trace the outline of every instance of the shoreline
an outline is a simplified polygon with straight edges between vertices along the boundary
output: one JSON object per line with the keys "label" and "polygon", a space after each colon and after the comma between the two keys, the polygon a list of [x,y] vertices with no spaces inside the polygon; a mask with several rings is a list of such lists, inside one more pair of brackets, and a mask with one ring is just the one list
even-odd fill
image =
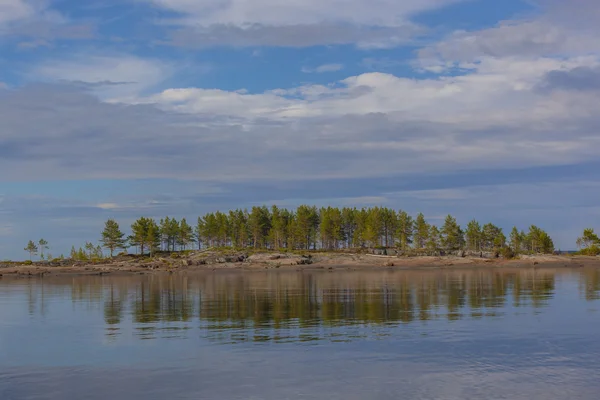
{"label": "shoreline", "polygon": [[62,265],[53,266],[48,263],[35,263],[31,265],[14,263],[0,264],[0,277],[37,277],[67,275],[75,276],[94,275],[136,275],[209,272],[220,271],[313,271],[384,270],[390,271],[415,270],[449,270],[496,269],[507,268],[512,269],[537,268],[600,268],[600,257],[582,256],[548,255],[522,256],[513,259],[448,256],[420,256],[410,257],[349,253],[308,253],[301,255],[282,253],[259,253],[249,256],[238,253],[223,254],[218,252],[199,251],[176,257],[163,257],[150,258],[138,256],[120,256],[113,259],[95,263],[77,262],[66,262]]}

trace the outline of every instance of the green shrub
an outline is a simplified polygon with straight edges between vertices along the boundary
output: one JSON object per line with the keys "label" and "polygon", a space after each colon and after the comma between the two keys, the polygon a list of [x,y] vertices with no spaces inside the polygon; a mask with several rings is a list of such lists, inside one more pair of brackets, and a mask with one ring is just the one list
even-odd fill
{"label": "green shrub", "polygon": [[27,265],[31,265],[34,263],[30,260],[27,260],[22,264]]}
{"label": "green shrub", "polygon": [[499,252],[502,257],[506,259],[511,259],[515,258],[516,254],[515,253],[511,247],[503,247]]}
{"label": "green shrub", "polygon": [[588,248],[582,249],[579,253],[582,255],[591,256],[595,256],[600,255],[600,246],[594,244],[594,245],[589,246]]}

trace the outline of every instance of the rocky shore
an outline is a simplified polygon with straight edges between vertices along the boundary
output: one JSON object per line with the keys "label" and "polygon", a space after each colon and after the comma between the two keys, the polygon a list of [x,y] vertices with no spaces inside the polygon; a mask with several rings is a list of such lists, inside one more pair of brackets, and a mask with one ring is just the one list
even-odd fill
{"label": "rocky shore", "polygon": [[588,267],[600,267],[600,257],[543,255],[523,256],[509,260],[494,257],[488,258],[483,255],[462,254],[437,256],[414,256],[328,252],[278,253],[271,252],[255,253],[228,251],[191,251],[187,252],[159,254],[153,257],[130,255],[121,255],[113,258],[90,262],[66,260],[25,263],[8,262],[0,263],[0,277],[9,276],[30,277],[63,274],[88,275],[123,274],[139,274],[229,270],[275,270],[279,269],[290,270],[323,269],[330,270],[383,269],[470,268],[491,268],[514,267],[526,268],[557,267],[575,268]]}

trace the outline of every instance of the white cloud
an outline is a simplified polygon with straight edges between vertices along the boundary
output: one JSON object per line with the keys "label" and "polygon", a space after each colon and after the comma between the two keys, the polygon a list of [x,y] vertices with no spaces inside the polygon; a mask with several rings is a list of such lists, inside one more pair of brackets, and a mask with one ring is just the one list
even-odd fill
{"label": "white cloud", "polygon": [[86,84],[95,86],[95,91],[104,98],[115,98],[137,94],[154,87],[170,76],[176,70],[171,64],[159,60],[145,59],[132,56],[115,54],[110,56],[81,54],[67,59],[53,60],[45,62],[35,67],[29,72],[29,76],[32,81],[66,81]]}
{"label": "white cloud", "polygon": [[600,33],[600,14],[597,0],[576,0],[570,1],[548,0],[534,0],[541,6],[541,13],[533,18],[502,21],[497,26],[475,31],[456,31],[441,41],[425,47],[419,51],[419,66],[432,72],[440,73],[449,69],[463,66],[472,67],[473,63],[488,58],[517,58],[535,60],[541,57],[569,58],[593,54],[600,55],[600,44],[596,38]]}
{"label": "white cloud", "polygon": [[159,8],[177,12],[177,17],[161,21],[161,23],[182,28],[172,32],[169,42],[176,45],[195,47],[205,47],[222,45],[243,46],[254,46],[259,45],[300,47],[327,44],[355,44],[361,48],[389,48],[405,43],[410,39],[423,32],[424,28],[410,22],[412,16],[423,12],[466,0],[315,0],[293,1],[265,0],[233,0],[225,2],[221,0],[192,1],[188,0],[143,0]]}
{"label": "white cloud", "polygon": [[[530,21],[483,31],[457,34],[432,47],[445,67],[456,65],[466,70],[463,75],[421,79],[411,79],[383,73],[365,73],[325,85],[307,85],[255,93],[193,87],[154,91],[174,69],[168,63],[134,57],[81,55],[65,60],[44,63],[30,71],[34,79],[79,81],[93,88],[113,104],[102,103],[85,94],[60,87],[14,91],[1,103],[0,115],[6,127],[1,134],[7,156],[33,159],[19,173],[23,177],[40,170],[70,177],[85,173],[68,166],[70,161],[86,167],[93,177],[206,177],[212,179],[239,180],[254,176],[272,176],[283,180],[318,175],[320,179],[383,176],[404,173],[567,164],[596,159],[595,150],[599,142],[597,110],[600,105],[600,97],[595,90],[570,90],[574,82],[581,86],[581,76],[588,77],[600,69],[600,59],[593,54],[556,57],[512,48],[519,38],[511,29],[533,29],[540,24]],[[238,14],[240,24],[255,17],[255,23],[269,23],[234,1],[203,15],[207,3],[171,2],[171,8],[200,19],[198,23],[224,23]],[[455,54],[443,44],[455,40],[480,43]],[[306,7],[318,10],[310,23],[332,22],[320,17],[321,7],[331,6],[332,2],[307,2]],[[34,103],[40,110],[55,109],[54,113],[37,112],[35,122],[24,117]],[[40,122],[57,141],[46,144],[38,131]],[[550,35],[544,40],[533,39],[535,43],[554,43],[560,35]],[[400,7],[406,15],[406,5],[383,1],[382,6]],[[95,156],[83,157],[85,145],[93,147]],[[314,70],[333,70],[339,66],[325,65]],[[375,17],[364,16],[363,24],[374,23]],[[481,54],[486,47],[492,48],[494,55]],[[28,136],[43,140],[24,141]],[[301,7],[288,3],[279,7]],[[338,20],[345,19],[343,10]]]}
{"label": "white cloud", "polygon": [[[247,94],[211,89],[188,88],[170,89],[147,98],[139,98],[137,102],[147,102],[159,104],[166,109],[181,112],[218,115],[235,118],[255,118],[282,119],[318,117],[326,118],[377,113],[384,113],[392,121],[425,121],[460,125],[462,129],[485,129],[500,124],[507,125],[541,124],[551,120],[588,115],[599,101],[572,94],[562,94],[562,97],[541,95],[533,90],[548,72],[584,66],[600,66],[600,61],[594,58],[579,58],[571,60],[541,59],[534,61],[525,61],[517,59],[488,59],[479,64],[473,73],[463,76],[416,80],[380,73],[368,73],[347,78],[330,86],[310,85],[285,90],[281,89],[258,94]],[[572,109],[573,102],[584,100],[592,103]],[[538,129],[529,126],[531,136]]]}
{"label": "white cloud", "polygon": [[184,0],[146,0],[159,7],[181,13],[186,23],[203,26],[220,25],[230,25],[246,27],[257,24],[270,26],[305,25],[327,22],[374,26],[396,26],[404,24],[408,17],[414,14],[461,1],[456,0],[322,0],[285,1],[273,0],[232,0],[225,2],[221,0],[206,0],[202,1]]}
{"label": "white cloud", "polygon": [[344,68],[343,64],[325,64],[319,66],[315,68],[311,68],[307,67],[302,68],[302,72],[307,73],[321,73],[334,72],[342,70]]}
{"label": "white cloud", "polygon": [[97,207],[104,210],[112,210],[116,209],[123,208],[123,206],[115,203],[100,203],[96,205],[98,206]]}
{"label": "white cloud", "polygon": [[[11,179],[43,178],[44,173],[55,178],[129,178],[164,177],[238,181],[258,176],[279,179],[375,177],[414,173],[556,165],[596,160],[599,143],[597,110],[600,99],[593,91],[536,92],[535,87],[553,69],[592,63],[588,59],[568,62],[544,59],[536,63],[523,64],[506,60],[485,61],[470,75],[453,78],[413,80],[377,73],[359,75],[330,86],[313,85],[254,94],[193,88],[166,90],[156,95],[134,98],[136,105],[101,103],[81,93],[50,88],[11,91],[8,96],[0,97],[0,114],[4,127],[0,135],[3,170],[12,170]],[[35,120],[27,117],[30,109],[37,109]],[[89,81],[105,77],[90,73]]]}
{"label": "white cloud", "polygon": [[35,38],[35,40],[17,43],[21,49],[35,47],[42,45],[48,45],[49,41],[57,38],[72,39],[77,39],[90,38],[93,34],[93,27],[89,24],[85,23],[81,24],[75,24],[62,14],[51,7],[53,1],[43,0],[0,0],[0,36],[10,36],[28,38]]}
{"label": "white cloud", "polygon": [[[421,65],[428,68],[434,72],[440,72],[450,67],[458,67],[487,58],[503,58],[518,57],[530,59],[546,56],[575,56],[600,51],[600,45],[594,37],[580,32],[573,32],[544,20],[505,22],[496,27],[475,32],[457,31],[442,41],[419,51]],[[432,67],[440,69],[435,71]]]}
{"label": "white cloud", "polygon": [[26,19],[36,14],[36,8],[29,2],[25,0],[0,0],[0,25],[3,24],[20,20]]}

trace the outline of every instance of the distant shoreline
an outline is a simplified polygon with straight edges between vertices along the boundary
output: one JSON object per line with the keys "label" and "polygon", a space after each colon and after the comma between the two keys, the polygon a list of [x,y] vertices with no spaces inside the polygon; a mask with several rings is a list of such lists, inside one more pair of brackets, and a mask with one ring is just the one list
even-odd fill
{"label": "distant shoreline", "polygon": [[391,256],[350,253],[314,253],[308,252],[304,254],[286,253],[268,253],[264,252],[253,254],[230,252],[225,254],[218,251],[195,251],[189,253],[163,257],[119,256],[112,259],[95,262],[72,261],[66,260],[58,264],[38,262],[31,265],[23,263],[0,263],[0,276],[33,277],[40,277],[52,275],[112,275],[188,273],[212,271],[250,271],[283,270],[291,271],[314,270],[342,271],[347,270],[423,270],[513,268],[580,268],[585,267],[600,268],[600,257],[555,255],[528,255],[513,259],[447,256]]}

